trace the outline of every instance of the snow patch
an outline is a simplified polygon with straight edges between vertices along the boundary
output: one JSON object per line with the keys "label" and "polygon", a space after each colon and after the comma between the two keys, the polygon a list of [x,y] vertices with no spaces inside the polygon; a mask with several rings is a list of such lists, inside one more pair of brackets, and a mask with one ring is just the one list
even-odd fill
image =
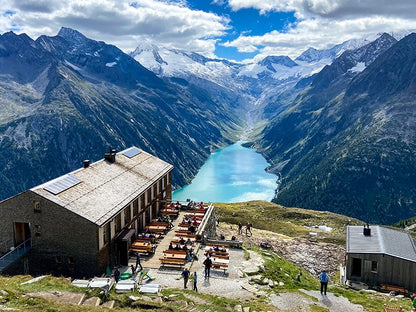
{"label": "snow patch", "polygon": [[112,67],[118,63],[116,62],[108,62],[110,63],[106,63],[105,66],[108,67]]}
{"label": "snow patch", "polygon": [[358,62],[355,66],[350,69],[349,71],[353,73],[359,73],[363,71],[366,67],[365,63],[363,62]]}

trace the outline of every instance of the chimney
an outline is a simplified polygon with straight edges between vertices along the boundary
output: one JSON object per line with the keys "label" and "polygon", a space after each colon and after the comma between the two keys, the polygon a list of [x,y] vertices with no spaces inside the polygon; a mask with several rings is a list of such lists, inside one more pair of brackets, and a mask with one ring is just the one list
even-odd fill
{"label": "chimney", "polygon": [[111,149],[110,150],[108,153],[105,153],[105,160],[111,163],[114,163],[115,161],[116,151],[117,150],[109,148]]}
{"label": "chimney", "polygon": [[371,230],[368,223],[366,224],[368,225],[364,226],[363,233],[364,236],[371,236]]}
{"label": "chimney", "polygon": [[90,160],[84,160],[83,162],[83,166],[84,168],[88,168],[90,164]]}

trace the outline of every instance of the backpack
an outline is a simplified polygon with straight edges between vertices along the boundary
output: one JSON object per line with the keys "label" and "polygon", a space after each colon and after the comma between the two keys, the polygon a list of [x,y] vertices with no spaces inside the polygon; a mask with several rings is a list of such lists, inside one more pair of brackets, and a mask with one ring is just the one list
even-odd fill
{"label": "backpack", "polygon": [[326,273],[322,272],[320,275],[320,281],[324,283],[328,283],[329,281],[329,277]]}

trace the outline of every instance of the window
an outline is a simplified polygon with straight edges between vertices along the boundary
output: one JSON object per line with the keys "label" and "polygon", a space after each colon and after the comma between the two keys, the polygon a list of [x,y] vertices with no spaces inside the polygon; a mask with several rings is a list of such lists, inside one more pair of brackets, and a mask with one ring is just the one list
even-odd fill
{"label": "window", "polygon": [[153,187],[153,198],[156,198],[157,196],[157,184],[154,184]]}
{"label": "window", "polygon": [[71,256],[69,256],[68,259],[68,264],[70,265],[74,265],[75,263],[75,261],[73,257]]}
{"label": "window", "polygon": [[378,265],[377,261],[372,261],[371,264],[371,272],[376,273],[377,273],[378,269]]}
{"label": "window", "polygon": [[34,213],[41,213],[41,211],[40,202],[38,201],[33,201]]}
{"label": "window", "polygon": [[111,236],[110,229],[110,222],[109,222],[103,226],[103,240],[104,244],[107,244],[110,240]]}
{"label": "window", "polygon": [[147,204],[149,204],[152,198],[151,196],[152,196],[151,188],[150,187],[147,191]]}
{"label": "window", "polygon": [[41,235],[41,227],[42,226],[38,225],[33,226],[35,227],[35,237],[40,237]]}
{"label": "window", "polygon": [[160,179],[159,182],[159,192],[161,192],[163,190],[162,179]]}
{"label": "window", "polygon": [[62,257],[60,256],[56,256],[55,259],[56,264],[61,264],[62,262]]}
{"label": "window", "polygon": [[138,205],[139,201],[137,198],[135,201],[134,199],[133,206],[133,216],[137,216],[139,211]]}
{"label": "window", "polygon": [[115,218],[115,232],[118,233],[121,229],[121,214],[118,214]]}
{"label": "window", "polygon": [[128,224],[131,220],[131,212],[130,205],[128,205],[124,210],[124,216],[125,224]]}
{"label": "window", "polygon": [[140,198],[140,204],[141,202],[140,208],[142,211],[145,207],[145,196],[143,193]]}

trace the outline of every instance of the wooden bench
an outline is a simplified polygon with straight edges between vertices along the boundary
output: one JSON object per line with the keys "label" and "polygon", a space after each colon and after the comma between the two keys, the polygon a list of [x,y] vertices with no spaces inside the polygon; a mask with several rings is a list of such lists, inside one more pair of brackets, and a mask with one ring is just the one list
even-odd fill
{"label": "wooden bench", "polygon": [[135,241],[140,242],[144,242],[157,243],[158,238],[154,237],[155,238],[147,237],[137,237],[135,240]]}
{"label": "wooden bench", "polygon": [[211,256],[213,258],[225,259],[229,259],[229,255],[228,254],[226,255],[217,255],[219,254],[212,253]]}
{"label": "wooden bench", "polygon": [[163,226],[168,227],[169,225],[169,223],[167,222],[156,222],[152,221],[152,222],[147,225],[150,226]]}
{"label": "wooden bench", "polygon": [[161,209],[161,214],[163,215],[174,216],[172,217],[177,217],[179,213],[180,212],[172,209],[163,209],[162,211]]}
{"label": "wooden bench", "polygon": [[176,237],[180,239],[180,238],[184,238],[186,242],[187,238],[191,238],[192,240],[192,238],[196,239],[196,235],[195,234],[181,233],[176,233]]}
{"label": "wooden bench", "polygon": [[160,258],[161,264],[162,262],[162,267],[166,265],[179,266],[181,269],[185,262],[185,261],[180,259],[166,258]]}
{"label": "wooden bench", "polygon": [[179,229],[180,230],[175,230],[175,233],[180,234],[192,234],[191,231],[187,230],[183,230]]}
{"label": "wooden bench", "polygon": [[389,292],[393,291],[399,294],[407,296],[409,295],[408,291],[403,286],[391,285],[385,284],[381,284],[381,289],[379,289],[383,292]]}
{"label": "wooden bench", "polygon": [[213,269],[223,269],[224,273],[225,276],[226,273],[227,268],[228,270],[228,264],[223,264],[213,263],[211,267]]}
{"label": "wooden bench", "polygon": [[215,245],[222,246],[226,246],[231,247],[242,248],[243,243],[242,241],[234,240],[215,240],[209,239],[206,243],[207,246],[217,246]]}
{"label": "wooden bench", "polygon": [[206,250],[205,252],[215,257],[216,256],[229,256],[229,253],[226,251],[220,251],[210,250]]}
{"label": "wooden bench", "polygon": [[163,251],[163,253],[168,254],[185,254],[189,251],[185,250],[182,250],[171,249]]}
{"label": "wooden bench", "polygon": [[154,249],[155,248],[149,249],[148,247],[144,246],[131,246],[131,248],[130,249],[135,252],[139,252],[141,254],[148,254],[153,253]]}
{"label": "wooden bench", "polygon": [[384,305],[383,312],[400,312],[404,311],[402,309],[402,307],[399,307],[389,306],[385,304]]}

